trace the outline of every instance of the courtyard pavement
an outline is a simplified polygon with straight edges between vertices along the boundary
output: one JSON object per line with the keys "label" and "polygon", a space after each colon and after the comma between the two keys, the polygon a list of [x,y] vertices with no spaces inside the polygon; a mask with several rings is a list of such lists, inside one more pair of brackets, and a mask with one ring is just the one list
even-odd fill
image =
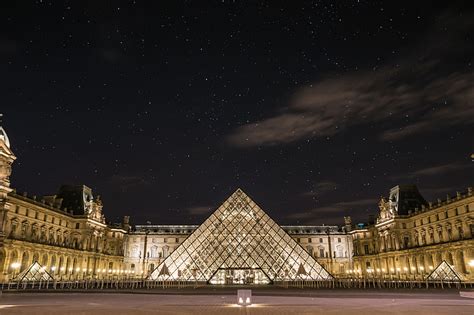
{"label": "courtyard pavement", "polygon": [[176,292],[168,290],[166,295],[159,292],[146,292],[149,294],[113,293],[4,293],[0,295],[0,315],[19,314],[86,314],[90,315],[101,314],[326,314],[362,314],[366,315],[385,314],[403,314],[430,315],[443,314],[470,315],[474,314],[474,299],[461,297],[458,290],[392,290],[312,290],[278,289],[254,290],[253,305],[248,307],[240,307],[236,305],[236,290],[229,288],[223,289],[205,289],[193,291],[187,290]]}

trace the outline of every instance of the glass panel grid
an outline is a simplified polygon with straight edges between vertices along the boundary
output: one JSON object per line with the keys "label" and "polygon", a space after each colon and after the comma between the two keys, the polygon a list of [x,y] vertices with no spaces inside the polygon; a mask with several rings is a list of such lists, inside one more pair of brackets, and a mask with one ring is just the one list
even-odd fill
{"label": "glass panel grid", "polygon": [[237,283],[267,283],[274,280],[289,280],[299,278],[314,280],[329,280],[333,278],[311,257],[259,207],[244,193],[239,189],[226,201],[192,234],[169,256],[152,272],[150,279],[167,279],[187,281],[204,280],[213,283],[229,283],[233,281]]}

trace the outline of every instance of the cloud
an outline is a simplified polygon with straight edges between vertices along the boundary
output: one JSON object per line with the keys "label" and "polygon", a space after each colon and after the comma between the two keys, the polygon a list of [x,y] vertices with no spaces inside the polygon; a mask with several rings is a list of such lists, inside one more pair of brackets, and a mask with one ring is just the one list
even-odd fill
{"label": "cloud", "polygon": [[452,163],[450,164],[445,164],[427,167],[421,168],[417,170],[411,172],[407,174],[392,176],[391,177],[392,180],[397,180],[417,177],[421,177],[438,175],[450,172],[461,170],[472,166],[470,164],[462,163]]}
{"label": "cloud", "polygon": [[213,207],[211,206],[194,206],[196,207],[191,207],[187,209],[187,212],[192,215],[200,215],[209,214],[213,209]]}
{"label": "cloud", "polygon": [[413,171],[413,175],[418,176],[427,176],[438,175],[442,173],[445,173],[450,171],[462,169],[467,167],[469,165],[465,164],[461,164],[455,163],[453,164],[449,164],[441,165],[425,168],[420,169],[414,172]]}
{"label": "cloud", "polygon": [[132,175],[119,175],[115,174],[117,175],[113,175],[107,179],[107,181],[110,185],[119,187],[122,191],[138,186],[147,185],[149,185],[149,182],[147,180],[140,176]]}
{"label": "cloud", "polygon": [[[447,33],[437,40],[428,39],[426,45],[415,50],[412,55],[379,67],[328,77],[295,91],[285,107],[279,110],[272,116],[257,122],[242,125],[231,132],[227,138],[229,144],[239,147],[248,147],[265,145],[269,146],[289,143],[318,136],[330,136],[357,125],[387,125],[392,127],[386,129],[380,136],[381,140],[397,140],[412,135],[424,133],[453,126],[474,124],[474,72],[464,64],[456,64],[456,60],[462,60],[453,55],[453,49],[460,46],[448,45],[455,40],[451,33]],[[426,46],[437,47],[436,54]],[[473,23],[463,23],[465,28],[471,27]],[[450,23],[455,24],[454,18]]]}
{"label": "cloud", "polygon": [[332,191],[337,190],[338,184],[332,181],[321,181],[316,184],[315,184],[314,188],[310,191],[303,193],[304,196],[320,196],[328,192]]}
{"label": "cloud", "polygon": [[444,197],[448,194],[452,194],[456,189],[456,187],[434,187],[430,188],[420,188],[421,193],[424,197],[427,196],[430,198],[437,197]]}
{"label": "cloud", "polygon": [[288,219],[304,219],[319,218],[323,215],[325,217],[337,214],[339,216],[345,211],[356,208],[366,208],[369,206],[377,207],[377,199],[368,198],[366,199],[355,200],[349,201],[345,201],[334,203],[329,205],[308,210],[288,215]]}

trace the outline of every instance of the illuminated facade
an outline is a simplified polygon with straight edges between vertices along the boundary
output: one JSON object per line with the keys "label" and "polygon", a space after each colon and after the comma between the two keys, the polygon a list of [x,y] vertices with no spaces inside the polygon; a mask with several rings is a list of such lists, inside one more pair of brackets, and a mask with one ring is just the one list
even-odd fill
{"label": "illuminated facade", "polygon": [[354,253],[354,264],[353,273],[360,275],[409,279],[423,279],[445,260],[459,274],[465,279],[474,280],[474,197],[472,188],[468,188],[465,193],[458,193],[453,197],[448,195],[444,201],[438,199],[436,203],[426,202],[414,185],[400,185],[391,189],[388,199],[382,198],[379,204],[379,212],[376,221],[365,227],[360,227],[349,232],[353,239]]}
{"label": "illuminated facade", "polygon": [[[10,185],[11,167],[16,158],[12,151],[6,132],[0,126],[0,283],[19,276],[35,274],[39,270],[56,279],[126,278],[130,277],[190,281],[201,281],[220,284],[270,283],[285,280],[327,280],[333,277],[375,277],[409,279],[423,279],[430,275],[448,275],[451,269],[461,279],[474,280],[474,198],[472,188],[435,203],[426,202],[415,186],[395,186],[387,199],[381,198],[377,219],[367,225],[353,226],[350,217],[344,218],[344,226],[279,226],[242,191],[238,190],[200,225],[142,225],[130,226],[128,216],[118,225],[107,224],[102,213],[103,206],[99,196],[94,196],[91,189],[86,186],[62,186],[56,195],[39,197],[18,194]],[[450,266],[441,265],[444,260]]]}
{"label": "illuminated facade", "polygon": [[[200,226],[198,225],[136,225],[133,230],[126,236],[124,253],[125,255],[124,262],[128,269],[133,270],[134,274],[146,277],[188,237]],[[305,249],[309,255],[316,259],[319,264],[335,276],[345,276],[347,271],[352,268],[351,262],[352,252],[352,240],[350,235],[345,232],[346,227],[341,228],[337,226],[326,226],[281,226],[282,229],[291,236],[295,242],[299,243],[301,247]]]}
{"label": "illuminated facade", "polygon": [[329,280],[334,279],[305,249],[292,238],[239,188],[205,221],[168,256],[148,277],[154,280],[166,280],[199,281],[214,284],[267,284],[275,281],[296,280]]}
{"label": "illuminated facade", "polygon": [[[0,126],[0,282],[8,281],[16,276],[22,276],[25,271],[33,268],[43,268],[56,279],[70,279],[101,278],[115,275],[124,270],[123,261],[123,246],[124,238],[128,230],[128,217],[122,225],[112,226],[106,224],[102,211],[103,206],[99,197],[94,197],[90,188],[83,186],[62,186],[56,195],[40,197],[18,194],[10,186],[11,167],[16,158],[11,149],[9,140],[5,131]],[[39,267],[34,262],[39,262]]]}

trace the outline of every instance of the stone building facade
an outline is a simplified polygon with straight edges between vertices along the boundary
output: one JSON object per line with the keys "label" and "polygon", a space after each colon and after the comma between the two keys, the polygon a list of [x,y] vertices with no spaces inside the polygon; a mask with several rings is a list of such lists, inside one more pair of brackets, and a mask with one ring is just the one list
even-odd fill
{"label": "stone building facade", "polygon": [[444,260],[455,268],[465,279],[474,280],[474,197],[472,188],[468,188],[466,192],[458,193],[454,196],[447,196],[445,200],[438,199],[435,203],[425,201],[414,185],[400,185],[391,189],[388,199],[382,198],[379,204],[379,212],[376,221],[367,226],[360,226],[348,232],[353,237],[354,257],[354,267],[351,272],[358,275],[408,279],[422,279]]}
{"label": "stone building facade", "polygon": [[[126,238],[124,251],[125,257],[124,261],[127,269],[133,270],[134,274],[142,276],[146,276],[150,273],[193,232],[200,226],[198,225],[136,225]],[[280,226],[327,270],[332,274],[336,276],[340,276],[345,275],[346,271],[351,269],[352,245],[351,236],[345,232],[345,227],[341,228],[337,226],[326,226]]]}
{"label": "stone building facade", "polygon": [[[102,212],[103,206],[100,196],[94,196],[91,189],[86,186],[62,186],[56,195],[37,197],[18,193],[10,187],[10,175],[15,158],[6,132],[0,126],[0,282],[7,281],[36,261],[42,265],[56,279],[68,279],[146,277],[189,237],[200,225],[137,225],[132,228],[126,216],[121,224],[108,224]],[[440,263],[445,260],[467,279],[474,280],[474,200],[472,188],[434,203],[426,202],[415,186],[400,185],[391,189],[388,199],[380,199],[378,217],[368,224],[353,226],[350,217],[344,218],[344,226],[280,226],[284,231],[335,277],[359,276],[410,279],[421,279]]]}
{"label": "stone building facade", "polygon": [[29,196],[25,193],[19,194],[11,188],[9,179],[13,162],[16,158],[11,149],[9,140],[5,131],[0,126],[0,282],[7,281],[36,261],[42,265],[55,279],[71,279],[98,278],[118,276],[125,271],[123,263],[123,244],[128,228],[128,218],[120,225],[110,225],[106,223],[102,210],[103,206],[99,196],[95,198],[91,189],[86,186],[62,186],[56,195],[40,197]]}

